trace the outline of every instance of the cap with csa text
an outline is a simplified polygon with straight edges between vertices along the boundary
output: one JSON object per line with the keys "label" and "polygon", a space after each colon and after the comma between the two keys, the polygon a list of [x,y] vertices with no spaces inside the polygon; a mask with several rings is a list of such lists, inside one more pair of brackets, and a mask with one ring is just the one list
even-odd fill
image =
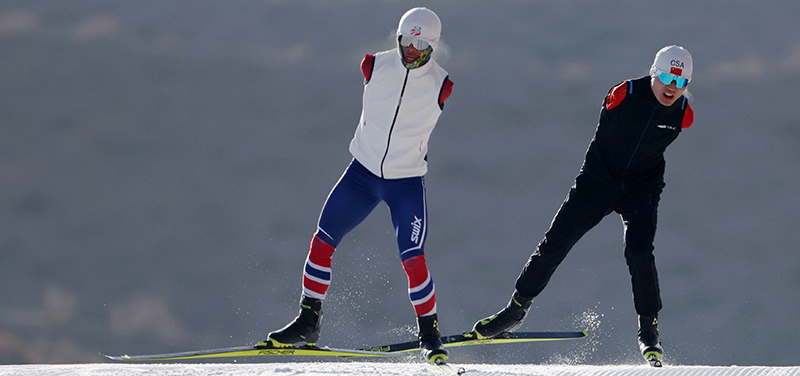
{"label": "cap with csa text", "polygon": [[691,55],[686,49],[680,46],[672,45],[663,48],[657,53],[650,71],[650,76],[657,76],[661,73],[668,73],[691,80],[693,69],[693,63]]}

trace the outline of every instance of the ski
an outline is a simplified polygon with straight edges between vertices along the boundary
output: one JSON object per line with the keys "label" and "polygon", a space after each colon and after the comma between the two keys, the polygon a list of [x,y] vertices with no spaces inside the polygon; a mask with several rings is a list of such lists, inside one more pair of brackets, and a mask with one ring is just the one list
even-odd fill
{"label": "ski", "polygon": [[[347,349],[311,346],[307,345],[282,348],[274,347],[263,342],[253,346],[234,347],[170,353],[143,355],[121,355],[117,356],[101,354],[107,358],[116,361],[159,361],[252,356],[326,356],[349,357],[398,357],[410,355],[411,352],[419,351],[419,341],[409,341],[395,344],[359,349]],[[495,337],[479,339],[473,332],[442,337],[442,341],[446,347],[466,346],[474,345],[565,340],[587,337],[587,332],[521,332],[503,333]]]}
{"label": "ski", "polygon": [[143,355],[125,355],[115,356],[102,354],[107,358],[116,361],[155,361],[178,360],[230,357],[257,356],[327,356],[350,357],[394,357],[407,356],[409,354],[359,350],[311,346],[307,345],[283,348],[278,348],[267,345],[263,342],[253,346],[245,346],[193,351],[170,353]]}
{"label": "ski", "polygon": [[[491,344],[502,344],[528,342],[556,341],[582,338],[588,336],[587,332],[584,331],[580,332],[505,332],[490,338],[478,338],[474,332],[469,332],[457,335],[443,336],[442,341],[445,347],[452,347]],[[409,341],[394,344],[364,348],[359,350],[389,353],[398,353],[415,351],[419,350],[419,341]]]}

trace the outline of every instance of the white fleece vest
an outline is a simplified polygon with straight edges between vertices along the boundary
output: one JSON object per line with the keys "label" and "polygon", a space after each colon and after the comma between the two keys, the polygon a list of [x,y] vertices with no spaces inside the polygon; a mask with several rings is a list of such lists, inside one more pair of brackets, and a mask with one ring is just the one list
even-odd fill
{"label": "white fleece vest", "polygon": [[368,75],[363,94],[363,106],[360,121],[350,145],[350,152],[356,159],[376,176],[386,179],[395,179],[422,176],[428,171],[426,158],[429,138],[442,111],[439,101],[439,97],[448,74],[432,59],[422,67],[409,70],[403,66],[397,49],[376,53],[371,74]]}

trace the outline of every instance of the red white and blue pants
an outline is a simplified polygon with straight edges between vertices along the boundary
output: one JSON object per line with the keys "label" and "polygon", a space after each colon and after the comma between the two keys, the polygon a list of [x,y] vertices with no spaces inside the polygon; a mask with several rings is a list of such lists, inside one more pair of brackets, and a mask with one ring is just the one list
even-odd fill
{"label": "red white and blue pants", "polygon": [[398,179],[383,179],[373,174],[354,159],[331,191],[325,203],[320,216],[317,230],[312,240],[305,266],[303,282],[303,295],[315,299],[324,299],[331,282],[331,261],[333,253],[343,237],[364,220],[380,202],[385,202],[389,208],[402,264],[408,278],[408,292],[417,316],[427,316],[435,314],[437,310],[434,283],[427,267],[424,252],[424,246],[427,233],[427,214],[424,176]]}

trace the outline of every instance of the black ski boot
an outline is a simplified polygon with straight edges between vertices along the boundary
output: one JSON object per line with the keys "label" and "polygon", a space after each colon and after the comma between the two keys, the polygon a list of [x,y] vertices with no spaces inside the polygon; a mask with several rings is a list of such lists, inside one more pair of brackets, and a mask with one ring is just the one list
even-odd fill
{"label": "black ski boot", "polygon": [[506,307],[492,316],[483,319],[475,323],[473,330],[478,339],[494,337],[504,332],[509,332],[515,330],[520,327],[527,314],[533,299],[524,298],[516,290],[511,299]]}
{"label": "black ski boot", "polygon": [[438,329],[438,315],[434,314],[430,316],[417,317],[419,332],[418,336],[420,345],[421,353],[430,364],[438,364],[445,363],[448,358],[448,352],[445,348],[441,340],[441,335]]}
{"label": "black ski boot", "polygon": [[305,342],[306,344],[314,346],[320,337],[322,317],[322,300],[309,298],[304,296],[301,300],[299,315],[290,323],[280,330],[269,333],[266,341],[262,342],[258,346],[264,345],[266,347],[290,347],[296,344]]}
{"label": "black ski boot", "polygon": [[651,316],[645,316],[639,315],[639,323],[638,340],[641,353],[651,366],[656,367],[661,367],[662,365],[663,350],[660,341],[658,326],[658,320],[657,315]]}

